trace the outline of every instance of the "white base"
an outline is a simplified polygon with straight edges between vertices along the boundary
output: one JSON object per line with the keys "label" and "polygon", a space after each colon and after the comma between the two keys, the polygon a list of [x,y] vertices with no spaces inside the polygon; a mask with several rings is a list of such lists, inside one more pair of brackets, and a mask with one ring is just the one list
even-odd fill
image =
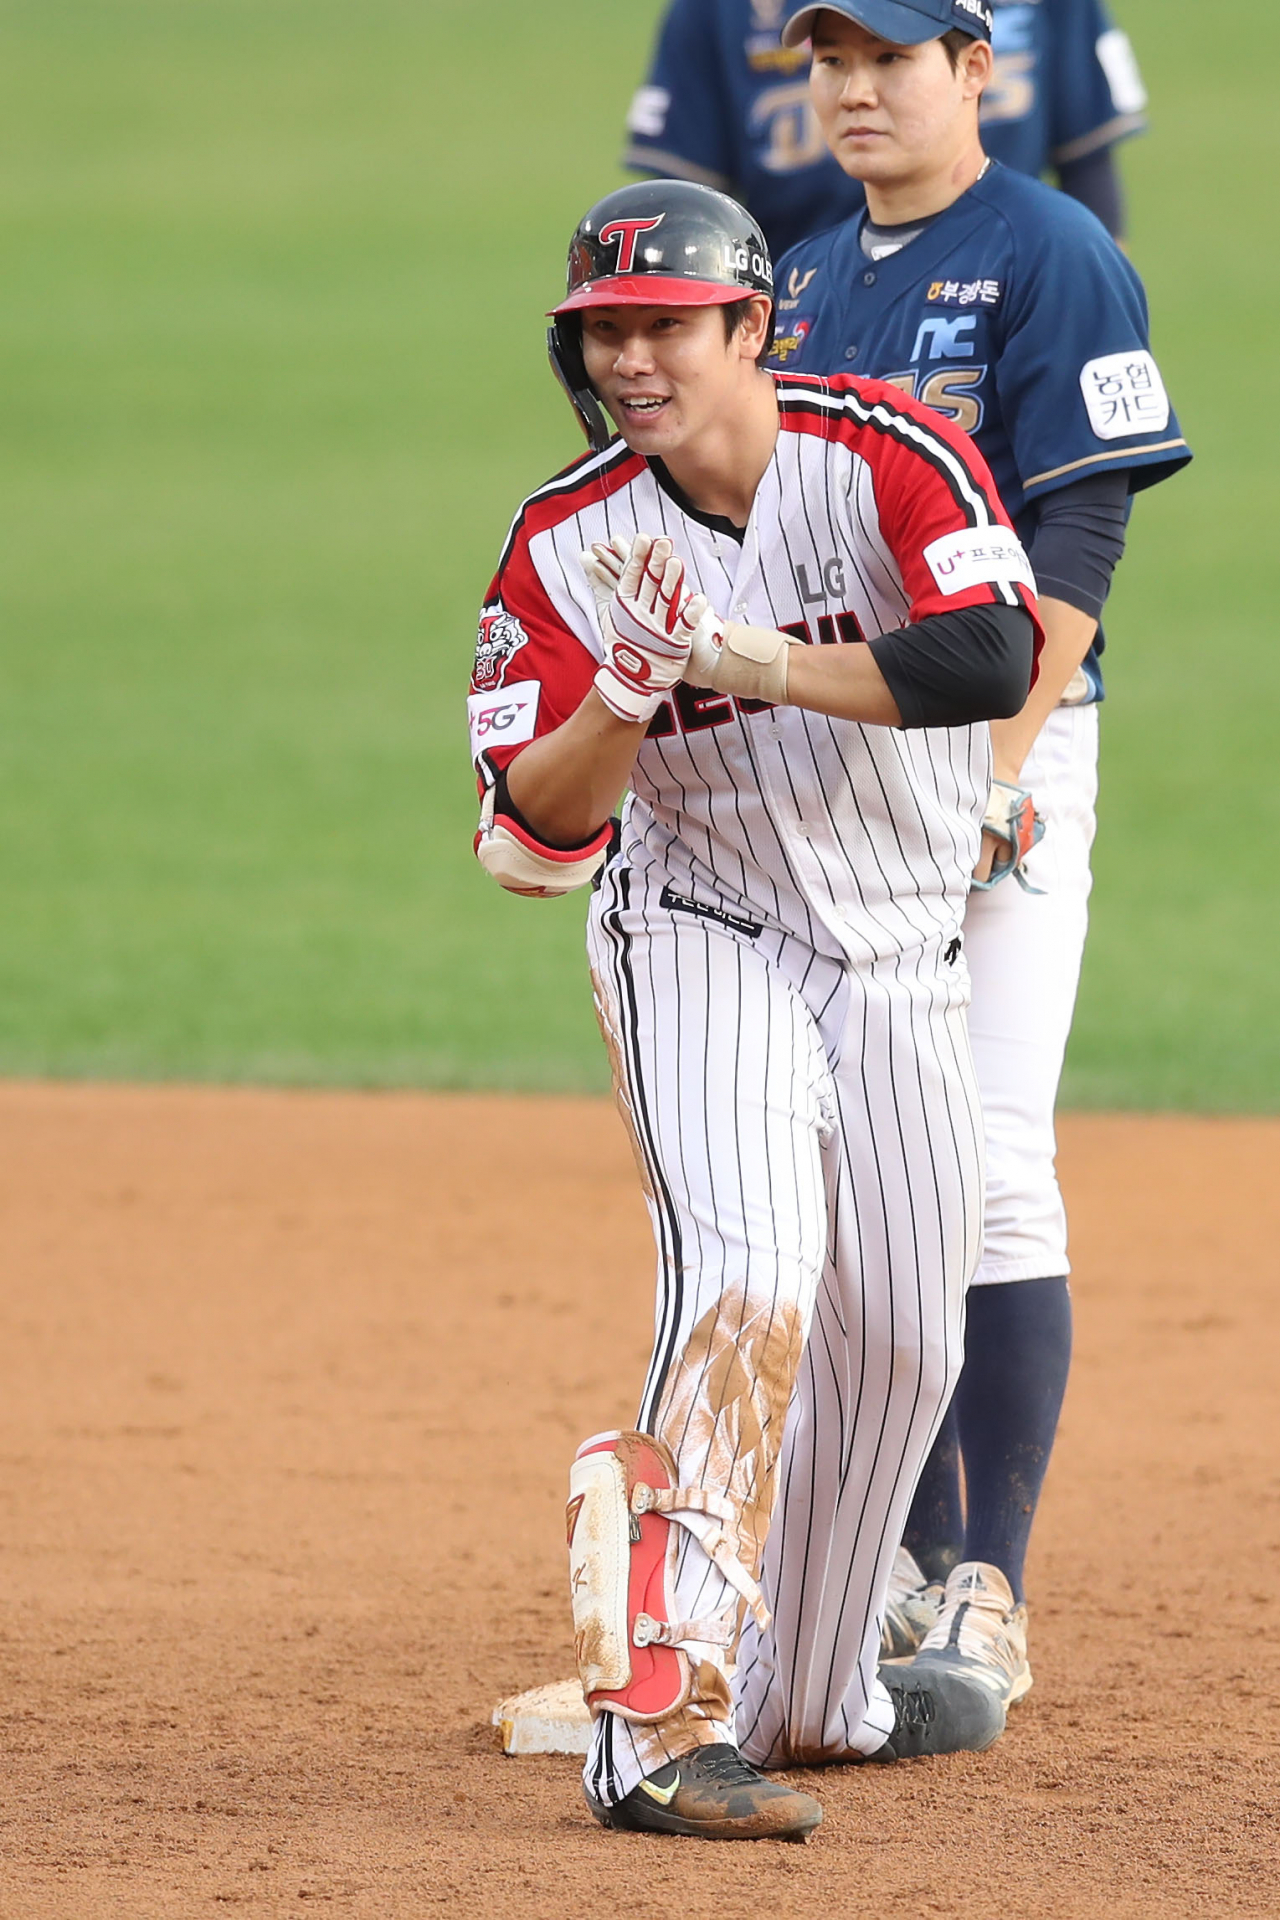
{"label": "white base", "polygon": [[509,1755],[558,1754],[585,1755],[589,1750],[592,1722],[577,1678],[533,1688],[503,1701],[493,1710],[492,1723],[501,1729],[503,1751]]}

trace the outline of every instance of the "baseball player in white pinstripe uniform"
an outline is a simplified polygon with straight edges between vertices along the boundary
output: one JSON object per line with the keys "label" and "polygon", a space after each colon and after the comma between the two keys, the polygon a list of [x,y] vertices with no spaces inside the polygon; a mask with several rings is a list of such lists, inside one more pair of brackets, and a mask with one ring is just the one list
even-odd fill
{"label": "baseball player in white pinstripe uniform", "polygon": [[[964,1297],[980,1245],[983,1141],[965,1025],[968,984],[958,937],[991,779],[988,719],[1020,710],[1040,633],[1029,568],[979,455],[961,432],[891,386],[849,377],[793,379],[761,370],[774,322],[769,255],[755,222],[720,193],[662,180],[621,189],[591,210],[576,232],[552,353],[594,448],[520,508],[482,613],[469,720],[482,797],[477,856],[505,888],[545,896],[596,880],[587,933],[597,1006],[659,1247],[654,1351],[634,1430],[587,1440],[573,1464],[568,1520],[576,1654],[595,1734],[584,1777],[588,1805],[603,1825],[725,1838],[804,1838],[821,1818],[817,1802],[757,1771],[793,1763],[887,1759],[990,1745],[1004,1726],[1004,1705],[961,1674],[905,1687],[877,1661],[887,1581],[913,1489],[961,1363]],[[627,786],[618,836],[608,817]]]}

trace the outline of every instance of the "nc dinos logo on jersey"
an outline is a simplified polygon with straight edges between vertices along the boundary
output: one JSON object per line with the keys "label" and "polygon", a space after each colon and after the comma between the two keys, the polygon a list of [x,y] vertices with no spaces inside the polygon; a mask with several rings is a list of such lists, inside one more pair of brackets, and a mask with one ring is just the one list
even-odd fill
{"label": "nc dinos logo on jersey", "polygon": [[528,642],[528,636],[520,622],[499,604],[485,609],[480,615],[473,679],[474,688],[482,692],[493,691],[503,684],[507,667],[517,650]]}

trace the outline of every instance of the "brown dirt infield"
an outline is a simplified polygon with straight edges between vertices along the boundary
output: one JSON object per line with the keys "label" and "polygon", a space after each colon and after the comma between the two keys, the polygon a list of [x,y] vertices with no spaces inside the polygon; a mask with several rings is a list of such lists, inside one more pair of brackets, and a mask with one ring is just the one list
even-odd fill
{"label": "brown dirt infield", "polygon": [[648,1233],[622,1128],[602,1102],[0,1085],[0,1730],[0,1912],[6,1920],[181,1920],[242,1906],[256,1914],[581,1916],[583,1920],[897,1920],[929,1915],[1067,1920],[1280,1913],[1275,1776],[1280,1716],[1280,1478],[1275,1401],[1280,1122],[1069,1117],[1062,1158],[1074,1219],[1079,1356],[1032,1560],[1034,1691],[990,1755],[813,1776],[827,1819],[809,1847],[720,1847],[600,1833],[584,1815],[572,1760],[504,1759],[486,1720],[500,1695],[569,1671],[561,1514],[566,1462],[581,1435],[630,1418],[645,1356],[651,1285]]}

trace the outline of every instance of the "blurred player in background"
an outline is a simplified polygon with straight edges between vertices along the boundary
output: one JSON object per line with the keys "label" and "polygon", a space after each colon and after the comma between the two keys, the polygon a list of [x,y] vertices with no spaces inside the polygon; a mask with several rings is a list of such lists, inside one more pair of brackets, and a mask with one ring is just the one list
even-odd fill
{"label": "blurred player in background", "polygon": [[894,383],[974,435],[1033,564],[1047,639],[1036,690],[1019,717],[991,723],[994,768],[986,847],[964,921],[964,946],[973,988],[969,1024],[987,1132],[985,1248],[969,1297],[964,1372],[913,1503],[885,1627],[899,1655],[925,1630],[914,1666],[980,1674],[1008,1705],[1031,1686],[1022,1572],[1065,1386],[1071,1347],[1066,1221],[1055,1173],[1054,1110],[1085,940],[1096,783],[1102,608],[1124,544],[1130,496],[1173,473],[1190,458],[1149,345],[1146,301],[1136,272],[1092,216],[1068,197],[995,162],[985,153],[978,106],[993,73],[988,0],[792,0],[783,37],[800,51],[812,41],[811,100],[840,166],[866,186],[865,211],[794,248],[779,266],[779,323],[772,364],[824,376],[849,370]]}
{"label": "blurred player in background", "polygon": [[[787,0],[669,0],[647,80],[631,101],[624,164],[644,173],[698,181],[731,193],[757,215],[776,260],[795,243],[852,215],[864,205],[862,184],[846,175],[829,152],[809,97],[807,50],[782,46],[779,36]],[[986,153],[1023,173],[1052,176],[1065,192],[1088,206],[1118,240],[1124,233],[1124,207],[1114,149],[1120,141],[1143,129],[1146,97],[1128,39],[1110,20],[1101,0],[996,0],[993,31],[994,74],[982,97],[982,137]]]}

